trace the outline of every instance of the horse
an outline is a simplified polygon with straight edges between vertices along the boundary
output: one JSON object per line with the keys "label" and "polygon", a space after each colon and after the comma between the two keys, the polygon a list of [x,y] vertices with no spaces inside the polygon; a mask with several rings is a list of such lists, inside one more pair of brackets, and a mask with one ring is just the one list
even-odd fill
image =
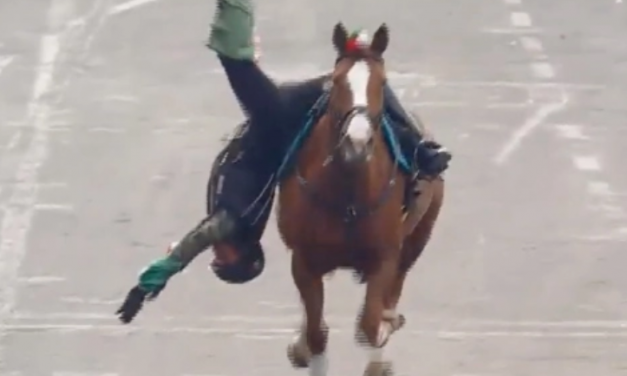
{"label": "horse", "polygon": [[278,230],[284,243],[291,252],[291,272],[305,311],[296,340],[288,345],[287,356],[295,368],[309,368],[310,376],[326,376],[328,365],[326,354],[328,328],[323,317],[325,276],[339,269],[352,269],[366,286],[365,298],[356,326],[356,339],[371,354],[364,375],[369,376],[385,376],[393,374],[392,362],[384,360],[383,349],[393,333],[404,325],[406,319],[397,310],[406,276],[428,243],[442,206],[444,195],[444,182],[442,178],[431,179],[421,178],[416,184],[401,168],[399,152],[389,131],[383,100],[383,89],[386,79],[383,55],[389,45],[389,29],[384,23],[377,29],[369,43],[360,38],[351,38],[341,21],[334,26],[332,42],[339,55],[329,81],[329,86],[318,107],[318,115],[312,115],[310,130],[293,156],[293,166],[279,184],[277,215]]}

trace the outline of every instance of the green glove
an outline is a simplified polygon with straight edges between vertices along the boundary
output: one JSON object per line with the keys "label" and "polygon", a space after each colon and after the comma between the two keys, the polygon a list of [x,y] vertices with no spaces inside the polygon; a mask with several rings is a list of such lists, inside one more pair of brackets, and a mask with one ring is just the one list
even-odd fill
{"label": "green glove", "polygon": [[161,259],[155,261],[142,271],[139,277],[139,287],[148,293],[154,295],[158,295],[160,291],[164,288],[170,278],[177,273],[183,268],[183,263],[169,255]]}
{"label": "green glove", "polygon": [[255,51],[253,42],[254,26],[254,12],[252,0],[218,0],[217,5],[217,12],[212,23],[211,32],[207,46],[219,54],[232,59],[243,60],[253,60]]}

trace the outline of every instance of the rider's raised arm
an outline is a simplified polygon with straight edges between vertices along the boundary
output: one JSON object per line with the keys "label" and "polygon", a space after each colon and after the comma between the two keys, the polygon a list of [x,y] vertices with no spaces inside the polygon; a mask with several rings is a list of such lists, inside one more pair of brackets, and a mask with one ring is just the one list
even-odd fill
{"label": "rider's raised arm", "polygon": [[280,110],[281,104],[278,89],[274,83],[260,68],[255,61],[254,30],[254,21],[253,6],[250,0],[218,0],[216,13],[212,27],[211,34],[207,46],[216,52],[221,62],[233,91],[241,105],[252,117],[275,117]]}

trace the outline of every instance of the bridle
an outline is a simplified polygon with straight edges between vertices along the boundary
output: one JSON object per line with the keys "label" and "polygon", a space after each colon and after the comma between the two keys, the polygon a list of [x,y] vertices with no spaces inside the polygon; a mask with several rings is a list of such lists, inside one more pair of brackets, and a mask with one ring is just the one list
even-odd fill
{"label": "bridle", "polygon": [[[328,211],[342,217],[343,221],[348,224],[352,225],[361,220],[368,217],[377,211],[387,201],[391,194],[396,183],[396,177],[399,163],[398,158],[395,153],[393,163],[390,169],[388,177],[377,199],[372,203],[363,205],[359,205],[354,202],[350,202],[346,205],[333,202],[324,198],[319,192],[302,174],[297,167],[295,173],[298,183],[306,195],[313,202]],[[343,141],[346,136],[346,132],[349,122],[354,116],[361,115],[365,115],[376,130],[380,129],[382,123],[388,121],[382,109],[379,113],[372,115],[366,106],[353,106],[347,111],[342,112],[334,108],[327,99],[325,114],[329,117],[333,127],[339,130],[337,136],[333,140],[330,146],[330,150],[324,160],[322,168],[326,168],[336,160]],[[320,119],[324,119],[323,115]]]}

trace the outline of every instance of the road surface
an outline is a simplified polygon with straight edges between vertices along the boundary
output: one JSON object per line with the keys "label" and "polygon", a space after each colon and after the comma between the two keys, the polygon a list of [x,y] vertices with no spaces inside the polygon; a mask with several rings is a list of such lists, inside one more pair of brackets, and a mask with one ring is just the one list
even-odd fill
{"label": "road surface", "polygon": [[[349,27],[391,25],[388,75],[407,106],[418,111],[440,140],[455,153],[454,165],[447,174],[447,202],[432,244],[414,270],[401,305],[409,326],[394,338],[389,352],[401,375],[472,376],[618,376],[627,373],[627,303],[626,299],[627,185],[624,162],[627,157],[627,57],[625,3],[613,0],[480,0],[457,2],[434,0],[396,0],[392,6],[378,1],[277,0],[259,4],[259,28],[263,41],[265,67],[278,79],[301,78],[330,69],[333,59],[330,37],[333,24],[341,18]],[[284,350],[299,319],[298,301],[288,271],[288,257],[272,225],[264,241],[270,261],[261,279],[244,287],[221,284],[207,271],[208,257],[200,259],[130,326],[120,326],[111,314],[141,268],[202,217],[205,180],[221,139],[243,118],[213,55],[203,47],[214,1],[184,0],[22,0],[0,3],[0,374],[25,376],[72,375],[166,376],[191,375],[297,375],[286,362]],[[353,320],[362,290],[341,273],[329,283],[330,354],[332,375],[361,374],[365,359],[352,341]]]}

